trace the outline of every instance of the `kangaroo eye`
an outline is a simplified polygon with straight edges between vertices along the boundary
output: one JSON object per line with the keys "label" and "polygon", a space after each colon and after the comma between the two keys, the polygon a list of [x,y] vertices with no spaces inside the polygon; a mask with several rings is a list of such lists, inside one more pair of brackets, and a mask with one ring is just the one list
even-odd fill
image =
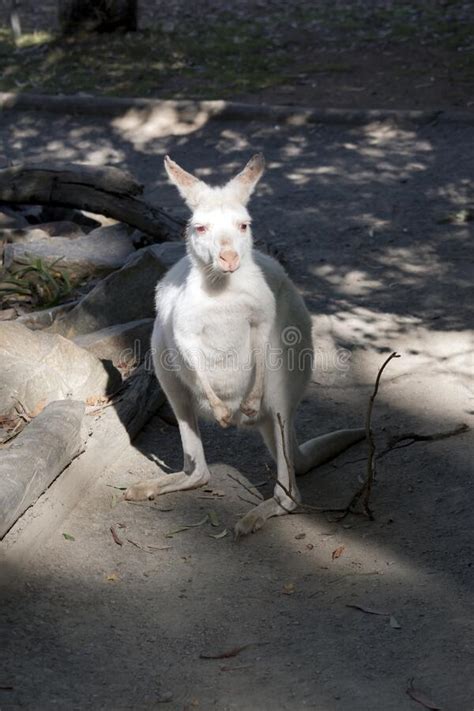
{"label": "kangaroo eye", "polygon": [[207,230],[207,226],[203,225],[196,225],[195,228],[198,233],[201,234],[205,233]]}
{"label": "kangaroo eye", "polygon": [[246,232],[248,229],[249,223],[241,223],[239,226],[239,227],[242,232]]}

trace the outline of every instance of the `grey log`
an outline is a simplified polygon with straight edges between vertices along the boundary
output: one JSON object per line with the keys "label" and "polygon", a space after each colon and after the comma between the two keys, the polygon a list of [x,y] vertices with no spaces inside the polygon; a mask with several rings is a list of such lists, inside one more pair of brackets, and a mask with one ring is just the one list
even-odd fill
{"label": "grey log", "polygon": [[180,239],[183,231],[183,223],[169,215],[163,210],[148,203],[143,197],[143,187],[130,174],[113,167],[88,166],[76,164],[42,166],[41,168],[21,165],[6,169],[0,171],[0,202],[20,204],[49,205],[76,208],[110,217],[133,226],[152,236],[158,242]]}
{"label": "grey log", "polygon": [[9,446],[0,451],[0,539],[6,533],[24,511],[35,502],[38,498],[67,466],[84,450],[86,435],[83,425],[85,408],[84,403],[71,400],[63,400],[50,403]]}

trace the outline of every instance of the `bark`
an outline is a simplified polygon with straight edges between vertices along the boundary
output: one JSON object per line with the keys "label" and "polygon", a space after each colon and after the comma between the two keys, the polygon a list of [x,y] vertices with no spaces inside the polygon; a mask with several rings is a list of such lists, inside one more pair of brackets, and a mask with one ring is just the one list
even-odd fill
{"label": "bark", "polygon": [[0,171],[0,202],[21,204],[50,205],[82,209],[94,213],[108,216],[133,226],[153,237],[156,242],[180,239],[183,231],[183,223],[173,218],[160,208],[150,205],[143,197],[143,187],[129,174],[116,168],[88,166],[76,164],[59,166],[30,167],[20,165]]}
{"label": "bark", "polygon": [[86,438],[83,423],[85,406],[82,402],[70,400],[55,401],[47,406],[6,449],[1,449],[0,468],[0,538],[4,535],[19,517],[47,488],[54,480],[84,448]]}

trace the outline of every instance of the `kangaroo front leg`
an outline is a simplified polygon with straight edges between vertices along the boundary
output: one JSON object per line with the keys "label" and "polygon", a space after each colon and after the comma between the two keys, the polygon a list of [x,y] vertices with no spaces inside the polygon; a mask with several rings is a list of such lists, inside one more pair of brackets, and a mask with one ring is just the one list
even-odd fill
{"label": "kangaroo front leg", "polygon": [[[273,429],[272,443],[275,442],[277,471],[277,482],[274,489],[273,497],[261,503],[251,510],[237,522],[234,531],[236,539],[242,536],[260,529],[268,518],[283,515],[292,511],[296,508],[301,498],[296,483],[292,447],[292,437],[293,425],[292,421],[279,420],[276,414],[272,417],[271,423],[265,423],[265,427]],[[264,438],[268,442],[268,437]]]}
{"label": "kangaroo front leg", "polygon": [[126,491],[124,496],[126,500],[139,500],[152,499],[159,495],[175,491],[194,489],[206,484],[209,480],[210,476],[205,457],[198,425],[197,419],[190,396],[183,385],[177,380],[175,374],[169,373],[164,377],[160,373],[160,381],[167,395],[177,419],[183,448],[183,471],[169,474],[163,474],[159,477],[141,482],[131,486]]}

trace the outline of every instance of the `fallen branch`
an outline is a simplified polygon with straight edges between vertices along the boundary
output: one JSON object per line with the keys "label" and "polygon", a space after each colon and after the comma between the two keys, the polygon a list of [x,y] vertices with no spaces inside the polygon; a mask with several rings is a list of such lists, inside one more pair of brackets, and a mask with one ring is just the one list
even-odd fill
{"label": "fallen branch", "polygon": [[369,507],[369,503],[372,487],[376,472],[376,462],[375,455],[376,449],[371,430],[371,420],[374,403],[377,395],[382,374],[386,367],[392,359],[401,357],[394,351],[385,361],[379,370],[377,375],[373,392],[370,398],[367,411],[365,427],[366,431],[366,437],[369,447],[366,479],[360,488],[354,495],[347,506],[344,515],[353,511],[360,499],[362,499],[363,510],[370,520],[373,520],[373,515]]}
{"label": "fallen branch", "polygon": [[177,240],[182,236],[184,223],[169,215],[163,210],[148,203],[143,197],[143,186],[127,173],[114,167],[89,166],[78,164],[66,164],[62,165],[50,165],[41,168],[22,165],[6,169],[0,171],[0,202],[23,204],[48,205],[81,209],[113,218],[133,226],[152,236],[156,241]]}

